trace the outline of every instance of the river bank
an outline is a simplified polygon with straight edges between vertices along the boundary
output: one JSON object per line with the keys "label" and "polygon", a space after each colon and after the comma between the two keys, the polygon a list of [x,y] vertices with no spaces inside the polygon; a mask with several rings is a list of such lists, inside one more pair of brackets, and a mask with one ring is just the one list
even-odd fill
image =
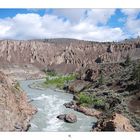
{"label": "river bank", "polygon": [[[140,100],[139,95],[140,91],[139,86],[139,78],[140,78],[138,73],[140,68],[139,62],[138,60],[136,61],[129,61],[129,64],[127,61],[122,63],[108,64],[100,64],[100,69],[99,67],[97,76],[95,75],[94,70],[89,68],[84,71],[80,74],[79,75],[77,79],[73,81],[68,85],[66,89],[74,94],[74,99],[77,103],[90,108],[94,108],[98,110],[103,112],[103,114],[99,119],[96,126],[93,130],[98,131],[140,131],[140,125],[139,102]],[[96,76],[97,78],[94,77]],[[126,122],[124,123],[121,122]]]}
{"label": "river bank", "polygon": [[[127,102],[122,102],[123,98],[123,96],[121,96],[117,94],[112,90],[107,89],[107,87],[103,86],[92,89],[90,88],[95,84],[91,84],[91,82],[80,80],[75,80],[71,82],[70,82],[67,88],[64,84],[64,89],[69,93],[73,94],[73,98],[71,102],[67,103],[64,104],[66,108],[69,108],[82,113],[86,115],[91,116],[98,118],[98,122],[92,126],[94,132],[95,131],[135,131],[134,127],[131,125],[132,121],[130,122],[131,119],[127,116],[129,113],[128,111],[127,113],[125,109],[127,106],[123,104]],[[32,83],[29,87],[33,89],[41,90],[49,88],[48,85],[46,87],[46,79],[43,79],[45,80],[38,83]],[[53,86],[51,86],[51,89],[57,91],[57,89],[60,93],[62,91],[60,89]],[[116,113],[112,110],[115,109]],[[127,94],[125,92],[124,96]],[[91,92],[95,94],[91,94],[91,93]]]}
{"label": "river bank", "polygon": [[[29,88],[28,84],[29,85],[34,82],[38,83],[43,81],[41,80],[28,80],[24,81],[20,81],[21,88],[27,93],[29,99],[32,100],[32,105],[34,105],[38,110],[38,111],[34,116],[30,123],[31,123],[31,127],[30,127],[29,131],[35,131],[60,132],[73,131],[75,132],[80,131],[87,132],[91,131],[93,124],[95,124],[97,120],[95,117],[87,116],[82,113],[76,111],[65,107],[66,106],[62,105],[73,100],[73,95],[68,93],[55,91],[51,89],[37,89]],[[76,114],[77,118],[77,122],[76,122],[72,124],[64,122],[63,121],[58,119],[57,116],[61,114],[66,114],[68,113],[72,113]]]}

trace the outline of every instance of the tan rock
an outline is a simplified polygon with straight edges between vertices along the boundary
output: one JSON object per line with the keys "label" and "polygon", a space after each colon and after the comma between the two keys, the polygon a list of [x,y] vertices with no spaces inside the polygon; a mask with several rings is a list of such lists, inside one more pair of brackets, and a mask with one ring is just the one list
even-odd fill
{"label": "tan rock", "polygon": [[53,66],[60,71],[64,69],[67,65],[71,65],[70,66],[71,71],[68,68],[67,71],[71,72],[76,71],[82,69],[80,68],[85,68],[89,65],[96,69],[97,65],[98,64],[94,61],[100,56],[104,63],[109,62],[116,62],[124,60],[124,59],[128,53],[131,54],[131,59],[136,59],[140,58],[140,50],[139,45],[140,41],[139,39],[131,41],[116,43],[118,42],[111,43],[93,42],[80,40],[70,39],[52,39],[48,40],[29,40],[24,41],[6,40],[1,40],[0,43],[0,65],[19,64],[19,65],[24,64],[31,64],[31,63],[35,66],[41,68],[41,69],[46,67],[47,66]]}
{"label": "tan rock", "polygon": [[78,106],[77,109],[77,111],[84,113],[86,115],[95,117],[99,118],[99,116],[103,113],[95,109],[91,108],[84,107],[82,106]]}
{"label": "tan rock", "polygon": [[27,97],[25,93],[15,86],[15,82],[14,84],[12,80],[11,80],[5,75],[1,72],[0,73],[0,131],[25,131],[27,130],[29,126],[29,122],[32,117],[33,113],[34,115],[36,111],[36,109],[27,102]]}
{"label": "tan rock", "polygon": [[111,131],[126,132],[134,132],[135,130],[131,124],[130,123],[129,119],[124,116],[120,114],[115,113],[115,114],[111,119],[105,118],[107,119],[102,119],[97,122],[97,125],[94,129],[94,131]]}
{"label": "tan rock", "polygon": [[135,131],[133,127],[130,123],[129,119],[120,114],[115,113],[117,114],[116,115],[113,121],[115,125],[116,128],[115,131],[118,131],[123,132],[121,131],[131,132]]}

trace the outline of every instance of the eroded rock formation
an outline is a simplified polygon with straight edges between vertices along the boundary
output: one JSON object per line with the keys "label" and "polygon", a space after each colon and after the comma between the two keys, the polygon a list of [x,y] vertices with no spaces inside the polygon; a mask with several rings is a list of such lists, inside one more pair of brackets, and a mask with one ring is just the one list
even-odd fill
{"label": "eroded rock formation", "polygon": [[29,127],[30,127],[29,122],[32,116],[36,111],[36,109],[30,105],[27,101],[27,97],[25,93],[22,91],[17,83],[13,83],[13,81],[11,80],[5,75],[1,72],[0,73],[0,131],[27,131]]}
{"label": "eroded rock formation", "polygon": [[130,123],[129,119],[128,119],[122,115],[121,114],[117,114],[117,113],[110,119],[103,119],[102,121],[98,121],[97,124],[96,129],[95,127],[94,131],[111,131],[126,132],[131,132],[135,131],[135,130],[131,124]]}
{"label": "eroded rock formation", "polygon": [[41,68],[48,67],[55,68],[57,71],[67,73],[65,72],[69,72],[90,66],[91,68],[91,66],[95,68],[97,64],[102,62],[107,63],[116,62],[124,60],[128,54],[129,54],[132,59],[135,59],[140,58],[140,40],[139,38],[137,39],[124,41],[122,42],[105,42],[107,43],[101,42],[95,42],[78,40],[70,39],[59,39],[37,40],[22,41],[6,40],[1,40],[0,43],[0,63],[1,65],[10,64],[33,64],[33,65]]}

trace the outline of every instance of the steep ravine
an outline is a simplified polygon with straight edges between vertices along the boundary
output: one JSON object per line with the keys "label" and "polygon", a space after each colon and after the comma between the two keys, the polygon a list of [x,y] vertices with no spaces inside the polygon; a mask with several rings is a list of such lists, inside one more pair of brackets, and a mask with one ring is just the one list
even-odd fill
{"label": "steep ravine", "polygon": [[[23,78],[27,79],[40,78],[44,77],[44,73],[40,72],[45,68],[54,69],[59,73],[68,73],[84,69],[91,68],[93,71],[92,76],[93,76],[92,80],[95,80],[98,75],[99,63],[109,64],[113,66],[114,68],[110,70],[118,71],[118,65],[114,66],[112,64],[114,63],[114,65],[118,62],[121,62],[125,60],[128,53],[132,60],[140,59],[140,38],[136,39],[119,42],[95,42],[78,40],[70,39],[59,39],[37,40],[27,40],[23,41],[17,40],[0,40],[0,72],[0,89],[0,131],[24,131],[28,130],[29,126],[29,122],[36,110],[35,108],[31,106],[28,102],[27,96],[19,87],[16,83],[9,79],[11,74],[17,81],[17,77],[23,79]],[[110,73],[110,72],[107,68],[107,72]],[[4,75],[7,74],[8,76]]]}
{"label": "steep ravine", "polygon": [[0,131],[27,131],[29,127],[30,127],[29,122],[33,115],[34,113],[35,115],[36,109],[32,105],[28,103],[27,95],[21,90],[18,84],[19,83],[13,83],[13,81],[11,80],[5,75],[1,72],[0,73]]}

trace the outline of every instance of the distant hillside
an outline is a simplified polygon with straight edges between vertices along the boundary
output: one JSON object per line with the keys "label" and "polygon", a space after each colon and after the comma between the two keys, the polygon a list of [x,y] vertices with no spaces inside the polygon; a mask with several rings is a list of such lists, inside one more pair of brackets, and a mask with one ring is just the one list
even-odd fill
{"label": "distant hillside", "polygon": [[[95,68],[96,68],[97,64],[100,63],[110,63],[115,62],[124,61],[127,55],[129,54],[132,59],[139,59],[140,57],[140,38],[127,40],[119,42],[96,42],[71,39],[59,38],[61,39],[54,39],[32,40],[23,41],[13,40],[1,40],[0,43],[0,66],[5,65],[16,64],[18,65],[31,64],[38,67],[42,69],[43,68],[47,67],[54,68],[59,71],[66,72],[64,73],[69,72],[81,69],[86,67],[90,65],[91,66]],[[69,70],[66,68],[69,67]]]}

